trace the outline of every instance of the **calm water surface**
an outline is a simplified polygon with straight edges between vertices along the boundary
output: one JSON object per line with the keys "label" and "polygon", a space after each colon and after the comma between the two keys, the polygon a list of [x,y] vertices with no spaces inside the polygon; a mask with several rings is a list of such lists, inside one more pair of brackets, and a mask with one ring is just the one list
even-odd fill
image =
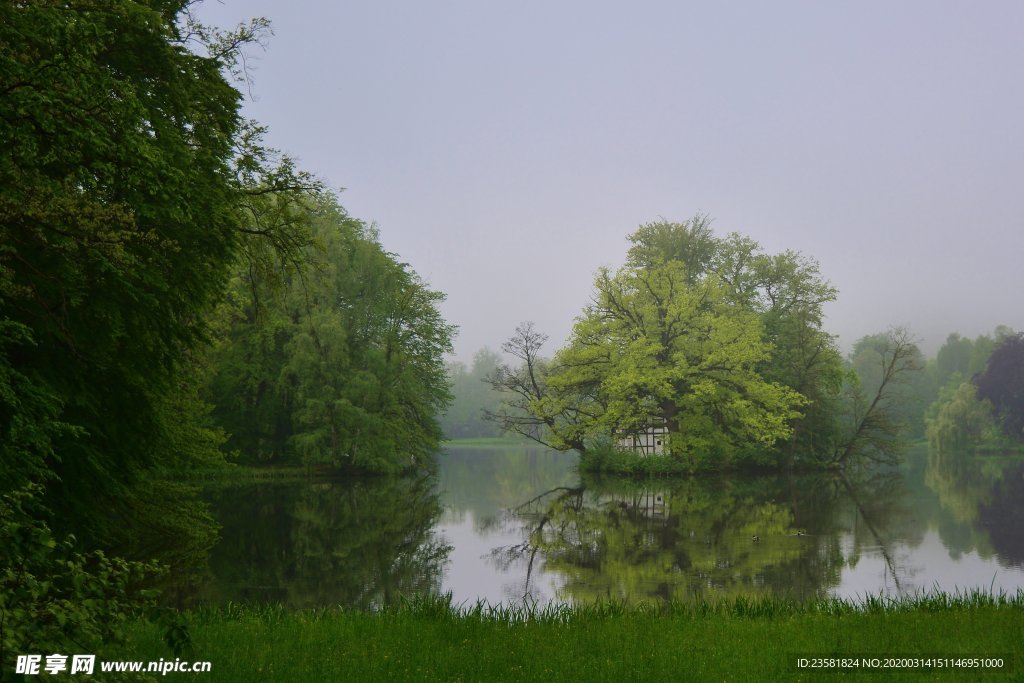
{"label": "calm water surface", "polygon": [[800,598],[824,595],[910,594],[930,590],[1024,590],[1024,462],[998,458],[938,458],[915,452],[902,469],[848,481],[830,476],[697,478],[640,483],[583,478],[574,470],[575,456],[536,449],[456,449],[443,454],[435,477],[258,484],[211,489],[206,495],[222,528],[221,539],[183,593],[185,603],[278,602],[294,607],[337,605],[371,608],[414,594],[451,592],[456,602],[531,600],[577,602],[609,597],[633,601],[673,598],[776,594]]}

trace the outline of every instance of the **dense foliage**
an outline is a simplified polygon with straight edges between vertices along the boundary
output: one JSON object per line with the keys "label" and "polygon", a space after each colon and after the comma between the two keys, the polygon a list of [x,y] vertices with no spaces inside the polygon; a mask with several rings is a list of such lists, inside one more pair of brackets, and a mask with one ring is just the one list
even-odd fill
{"label": "dense foliage", "polygon": [[[47,483],[49,505],[98,537],[109,539],[152,502],[151,476],[215,462],[225,438],[254,460],[289,458],[390,470],[400,461],[418,461],[439,435],[434,416],[448,399],[441,357],[449,349],[452,330],[436,312],[441,295],[429,290],[408,267],[383,251],[373,231],[345,215],[320,183],[261,145],[262,128],[237,116],[241,96],[232,84],[243,45],[259,38],[261,19],[223,34],[193,22],[187,2],[119,2],[58,2],[6,4],[0,10],[0,226],[0,472],[9,491],[34,481]],[[227,287],[228,297],[211,319],[211,310]],[[205,350],[210,338],[220,340],[212,357]],[[224,434],[210,418],[210,411],[232,433]]]}
{"label": "dense foliage", "polygon": [[737,234],[716,238],[706,217],[698,216],[687,222],[646,224],[630,237],[632,244],[626,265],[615,273],[603,268],[597,274],[591,305],[579,317],[568,345],[547,362],[539,354],[546,337],[524,325],[504,348],[521,362],[518,367],[503,366],[493,377],[493,384],[511,397],[493,417],[506,428],[561,448],[585,449],[660,425],[667,427],[669,455],[698,467],[748,460],[821,459],[836,447],[839,427],[835,413],[844,370],[833,338],[822,329],[822,306],[835,298],[835,290],[821,278],[816,263],[794,252],[766,255],[754,241]]}
{"label": "dense foliage", "polygon": [[1016,334],[1005,337],[993,351],[984,370],[974,377],[979,398],[990,401],[999,424],[1007,436],[1019,440],[1024,439],[1024,334]]}
{"label": "dense foliage", "polygon": [[571,396],[581,417],[573,425],[582,440],[595,433],[612,434],[642,430],[654,420],[664,421],[668,430],[668,450],[691,458],[730,457],[735,450],[747,444],[771,444],[792,434],[789,424],[802,402],[794,390],[764,380],[757,367],[770,353],[755,312],[729,302],[726,288],[714,277],[688,287],[686,263],[668,260],[642,269],[626,269],[613,276],[602,270],[596,279],[595,301],[578,320],[570,344],[555,357],[559,370],[548,382],[562,396]]}
{"label": "dense foliage", "polygon": [[933,366],[937,384],[942,380],[934,400],[925,413],[926,433],[932,451],[948,454],[978,449],[1001,450],[1020,448],[1024,438],[1024,335],[1000,326],[993,336],[982,335],[973,341],[953,334],[939,351]]}
{"label": "dense foliage", "polygon": [[174,533],[187,546],[212,536],[212,522],[179,486],[156,486],[157,474],[217,455],[220,436],[203,423],[203,408],[192,400],[208,310],[223,288],[238,246],[240,181],[235,168],[244,127],[238,116],[240,96],[228,79],[241,45],[254,36],[259,22],[227,35],[205,30],[190,21],[183,2],[41,2],[0,4],[0,371],[0,493],[4,494],[1,613],[5,668],[13,651],[64,652],[69,639],[87,651],[114,636],[119,620],[146,600],[136,589],[141,567],[86,548],[115,547],[146,534],[150,544]]}
{"label": "dense foliage", "polygon": [[5,670],[17,655],[31,653],[67,653],[68,642],[74,643],[77,652],[98,652],[102,647],[123,641],[123,623],[141,605],[147,604],[154,596],[139,589],[144,579],[159,572],[156,566],[109,557],[101,551],[82,553],[76,550],[74,537],[55,537],[46,519],[48,513],[41,505],[36,487],[28,488],[0,496],[0,679],[8,680]]}
{"label": "dense foliage", "polygon": [[97,506],[117,510],[133,498],[132,486],[166,456],[166,437],[180,425],[180,417],[165,411],[203,335],[203,315],[223,287],[236,247],[238,182],[233,166],[241,123],[237,114],[240,96],[225,77],[237,53],[229,49],[205,57],[189,49],[183,3],[111,1],[98,5],[92,2],[4,3],[0,11],[0,190],[0,354],[1,454],[4,485],[12,488],[46,478],[52,503],[77,514]]}
{"label": "dense foliage", "polygon": [[[80,646],[108,637],[124,613],[146,602],[133,587],[141,568],[90,548],[122,549],[147,559],[172,542],[180,549],[161,557],[179,571],[207,548],[217,533],[212,519],[187,485],[165,481],[224,461],[223,445],[230,438],[251,457],[294,454],[303,460],[384,470],[419,461],[441,434],[433,417],[448,401],[443,362],[452,330],[436,312],[440,295],[427,289],[408,267],[383,251],[373,232],[345,215],[321,183],[261,143],[263,128],[239,117],[242,50],[260,37],[268,25],[260,18],[226,33],[196,23],[189,0],[40,0],[0,4],[0,495],[4,495],[0,619],[5,660],[13,647],[60,651],[60,639],[77,639]],[[267,391],[286,426],[268,428],[260,410],[276,409]],[[264,431],[281,441],[264,445]]]}
{"label": "dense foliage", "polygon": [[207,394],[215,407],[213,415],[230,435],[229,446],[237,449],[244,462],[323,463],[346,469],[392,471],[424,462],[442,436],[435,417],[450,400],[442,355],[450,350],[454,328],[443,321],[436,307],[444,296],[429,289],[408,267],[383,250],[374,231],[346,214],[335,204],[324,201],[309,209],[311,234],[316,244],[303,254],[310,267],[297,270],[280,261],[267,274],[253,268],[244,259],[234,275],[227,300],[216,313],[223,337],[211,357],[212,373]]}

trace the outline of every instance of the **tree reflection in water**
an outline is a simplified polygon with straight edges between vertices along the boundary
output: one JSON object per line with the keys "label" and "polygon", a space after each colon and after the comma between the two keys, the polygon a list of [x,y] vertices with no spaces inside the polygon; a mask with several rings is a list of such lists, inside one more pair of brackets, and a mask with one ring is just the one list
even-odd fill
{"label": "tree reflection in water", "polygon": [[1024,463],[1019,454],[981,454],[965,450],[951,451],[929,448],[924,478],[926,484],[937,496],[941,506],[953,519],[939,526],[943,541],[952,552],[960,554],[974,551],[984,558],[998,557],[1001,565],[1024,568],[1024,536],[1020,531],[1024,526]]}
{"label": "tree reflection in water", "polygon": [[843,568],[858,559],[862,546],[880,549],[897,587],[903,568],[893,556],[891,532],[904,526],[906,497],[897,474],[877,475],[856,483],[834,476],[663,480],[640,483],[588,479],[579,487],[558,487],[509,510],[503,522],[522,527],[523,542],[496,549],[491,558],[500,570],[520,563],[525,574],[524,597],[531,597],[530,583],[542,565],[543,571],[561,576],[558,600],[586,602],[598,599],[631,600],[714,598],[767,593],[798,599],[824,595],[839,584]]}
{"label": "tree reflection in water", "polygon": [[[166,595],[171,603],[279,602],[293,607],[342,606],[373,609],[407,595],[450,591],[471,602],[479,597],[587,602],[597,598],[633,601],[770,594],[798,600],[832,593],[844,596],[995,587],[1012,591],[1024,584],[1024,462],[994,457],[929,458],[923,450],[897,470],[860,472],[855,480],[832,475],[666,479],[641,482],[582,478],[573,469],[571,457],[511,448],[506,451],[457,451],[445,456],[436,478],[358,480],[232,485],[207,492],[213,514],[222,527],[221,540],[212,550],[198,546],[177,551]],[[195,557],[198,574],[181,568]]]}
{"label": "tree reflection in water", "polygon": [[222,540],[211,552],[206,580],[194,587],[193,601],[221,604],[229,601],[280,603],[293,608],[336,606],[370,609],[393,603],[402,596],[439,592],[442,573],[451,549],[433,532],[442,510],[430,477],[411,478],[370,478],[358,481],[276,484],[228,488],[211,494],[213,511],[223,527]]}

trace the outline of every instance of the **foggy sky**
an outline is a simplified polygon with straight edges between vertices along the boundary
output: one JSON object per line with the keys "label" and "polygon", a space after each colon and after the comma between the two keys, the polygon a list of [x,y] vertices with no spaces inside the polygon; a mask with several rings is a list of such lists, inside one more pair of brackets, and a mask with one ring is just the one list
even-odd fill
{"label": "foggy sky", "polygon": [[1024,116],[1024,3],[1018,2],[571,2],[448,2],[207,0],[197,12],[204,21],[227,28],[252,15],[269,17],[275,30],[267,51],[249,50],[252,97],[244,113],[270,127],[268,141],[343,191],[340,201],[352,215],[379,225],[383,243],[448,298],[441,311],[460,328],[455,351],[466,360],[481,346],[499,347],[520,321],[532,320],[552,337],[549,353],[559,347],[590,295],[595,269],[623,263],[629,234],[643,223],[709,213],[717,233],[744,232],[772,252],[793,249],[815,258],[840,295],[825,323],[847,349],[859,336],[908,324],[931,354],[951,331],[973,336],[1003,324],[1024,329],[1024,286]]}

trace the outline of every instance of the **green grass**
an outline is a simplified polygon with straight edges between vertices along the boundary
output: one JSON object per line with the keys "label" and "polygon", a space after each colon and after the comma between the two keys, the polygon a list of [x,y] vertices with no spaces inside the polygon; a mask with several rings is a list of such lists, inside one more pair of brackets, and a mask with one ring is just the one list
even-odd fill
{"label": "green grass", "polygon": [[686,476],[701,472],[708,472],[714,469],[709,463],[696,463],[692,461],[679,459],[664,455],[647,455],[608,446],[592,448],[580,456],[579,471],[612,476],[643,477]]}
{"label": "green grass", "polygon": [[[771,597],[633,607],[612,603],[578,607],[454,606],[445,598],[417,599],[378,613],[326,610],[293,612],[277,607],[229,607],[186,614],[193,645],[181,658],[212,661],[213,672],[190,677],[201,681],[314,680],[403,681],[663,681],[832,680],[843,674],[796,669],[797,657],[975,656],[996,655],[1009,659],[1013,673],[993,674],[960,669],[919,673],[852,674],[864,680],[1020,680],[1024,675],[1024,593],[1009,597],[975,593],[966,595],[934,595],[898,600],[871,598],[855,603],[834,599],[799,604]],[[139,620],[131,628],[128,652],[116,656],[155,660],[175,658],[162,640],[160,626]],[[189,674],[170,674],[175,680],[190,680]]]}

